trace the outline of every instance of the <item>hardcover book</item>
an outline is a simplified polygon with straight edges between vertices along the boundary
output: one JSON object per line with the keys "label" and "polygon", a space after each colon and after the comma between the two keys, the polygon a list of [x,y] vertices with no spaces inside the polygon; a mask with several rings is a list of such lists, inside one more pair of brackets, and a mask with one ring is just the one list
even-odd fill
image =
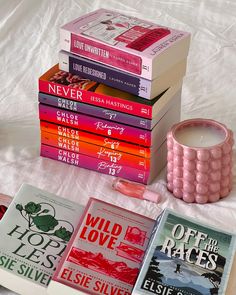
{"label": "hardcover book", "polygon": [[44,121],[40,121],[40,126],[41,132],[45,132],[54,134],[61,137],[65,137],[69,139],[80,140],[86,142],[90,142],[103,147],[109,148],[115,151],[120,151],[146,158],[150,158],[155,148],[151,147],[151,148],[140,146],[130,143],[116,139],[108,138],[110,137],[105,137],[90,133],[77,129],[64,126]]}
{"label": "hardcover book", "polygon": [[81,294],[85,293],[92,294],[118,294],[129,295],[139,272],[140,265],[144,255],[154,223],[153,220],[124,209],[93,198],[90,198],[80,223],[68,246],[48,288],[48,294]]}
{"label": "hardcover book", "polygon": [[166,209],[157,223],[140,272],[134,288],[132,294],[136,295],[140,294],[144,295],[159,294],[165,295],[169,294],[174,295],[220,295],[227,294],[225,291],[230,271],[236,248],[236,240],[234,235],[183,216],[176,213]]}
{"label": "hardcover book", "polygon": [[180,81],[152,100],[148,100],[114,88],[101,84],[92,81],[64,71],[60,71],[58,65],[55,65],[39,78],[39,91],[48,94],[80,102],[98,106],[108,109],[114,110],[125,113],[144,118],[151,119],[158,117],[158,120],[160,116],[159,114],[162,109],[169,108],[174,96],[181,92],[182,81]]}
{"label": "hardcover book", "polygon": [[61,49],[99,62],[145,78],[150,80],[154,79],[176,63],[186,58],[189,49],[190,37],[189,33],[162,26],[130,16],[124,15],[117,12],[104,9],[100,9],[82,16],[62,26],[60,30],[60,45]]}
{"label": "hardcover book", "polygon": [[63,253],[69,240],[72,235],[82,213],[84,208],[78,204],[62,198],[27,184],[23,184],[11,203],[0,223],[1,238],[0,241],[0,285],[20,294],[26,295],[39,294],[46,294],[46,289],[50,280]]}
{"label": "hardcover book", "polygon": [[122,165],[118,163],[107,161],[86,155],[50,146],[41,143],[41,151],[40,155],[44,157],[52,159],[79,167],[110,175],[127,179],[141,183],[147,184],[151,182],[158,174],[165,165],[166,163],[167,150],[166,149],[166,141],[154,152],[155,156],[151,162],[151,166],[149,170],[139,169],[128,166]]}
{"label": "hardcover book", "polygon": [[179,93],[174,99],[174,102],[171,107],[158,122],[152,130],[147,130],[122,124],[116,122],[105,120],[99,118],[86,115],[53,107],[39,103],[39,114],[40,120],[47,121],[58,124],[78,129],[95,134],[106,136],[116,139],[126,141],[138,145],[142,145],[147,147],[154,146],[159,147],[162,143],[166,137],[167,132],[174,123],[179,122],[180,116],[181,102],[181,98]]}
{"label": "hardcover book", "polygon": [[97,82],[128,92],[146,99],[152,99],[154,98],[166,90],[166,89],[175,84],[180,80],[182,80],[186,72],[186,68],[187,60],[185,59],[179,62],[167,70],[159,76],[152,80],[148,80],[141,77],[136,76],[126,72],[121,71],[115,68],[107,66],[103,64],[69,53],[65,51],[60,51],[59,56],[59,69]]}

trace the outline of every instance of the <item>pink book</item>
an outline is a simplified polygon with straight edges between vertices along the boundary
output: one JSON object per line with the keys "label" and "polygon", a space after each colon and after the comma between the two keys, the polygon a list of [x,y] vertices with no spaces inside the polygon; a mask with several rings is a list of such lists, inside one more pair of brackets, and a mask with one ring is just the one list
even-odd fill
{"label": "pink book", "polygon": [[118,12],[104,9],[97,10],[82,16],[62,26],[60,30],[60,49],[79,55],[142,77],[150,80],[154,79],[168,69],[188,56],[190,37],[189,33],[156,24],[130,16],[124,15]]}
{"label": "pink book", "polygon": [[[41,120],[47,121],[67,126],[72,127],[78,128],[82,130],[104,136],[108,136],[114,138],[120,139],[126,141],[132,142],[146,146],[151,146],[153,142],[153,135],[152,131],[134,127],[112,121],[110,121],[90,116],[75,112],[65,110],[53,107],[39,103],[39,116]],[[160,144],[163,142],[163,136],[160,140]],[[157,129],[157,125],[153,128]]]}
{"label": "pink book", "polygon": [[48,287],[48,295],[61,294],[101,294],[130,295],[134,284],[138,275],[142,260],[149,241],[154,224],[153,220],[122,208],[93,198],[90,198],[75,232],[71,239],[51,281]]}
{"label": "pink book", "polygon": [[[96,158],[101,160],[108,161],[121,165],[123,165],[143,170],[149,170],[151,165],[151,158],[145,158],[127,153],[122,152],[111,149],[97,145],[92,142],[87,142],[70,139],[66,137],[59,136],[54,134],[41,131],[41,143],[47,145],[78,153]],[[154,159],[154,154],[153,157]]]}
{"label": "pink book", "polygon": [[62,137],[66,137],[66,138],[74,140],[78,140],[86,142],[90,142],[97,145],[101,146],[105,148],[109,148],[115,151],[119,151],[128,153],[132,155],[135,155],[146,158],[150,158],[153,153],[155,146],[151,148],[140,146],[120,140],[102,136],[82,131],[78,129],[72,128],[65,126],[44,121],[40,121],[40,126],[41,132],[45,132]]}
{"label": "pink book", "polygon": [[155,151],[155,159],[151,159],[151,166],[149,170],[139,169],[124,165],[119,164],[109,161],[82,154],[43,144],[41,144],[41,156],[52,159],[79,167],[89,169],[97,172],[127,179],[133,181],[146,184],[150,183],[158,174],[165,165],[166,163],[166,143],[163,143],[160,148]]}
{"label": "pink book", "polygon": [[80,113],[73,112],[60,109],[43,104],[39,104],[39,112],[40,120],[47,121],[53,123],[70,127],[85,131],[94,134],[128,142],[137,145],[141,145],[147,147],[153,146],[157,147],[161,145],[165,139],[168,131],[171,126],[175,123],[179,121],[180,117],[180,109],[181,99],[179,91],[171,101],[172,103],[171,108],[168,110],[151,131],[122,124],[116,123],[118,122],[109,121],[90,116],[84,115]]}

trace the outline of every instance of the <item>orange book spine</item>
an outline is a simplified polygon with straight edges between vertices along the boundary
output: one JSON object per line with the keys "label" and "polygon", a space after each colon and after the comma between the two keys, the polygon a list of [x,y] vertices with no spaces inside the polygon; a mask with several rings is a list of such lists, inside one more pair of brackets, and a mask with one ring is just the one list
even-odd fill
{"label": "orange book spine", "polygon": [[137,169],[150,170],[150,159],[137,156],[126,153],[120,151],[116,151],[111,149],[94,144],[92,140],[89,142],[73,139],[65,137],[55,134],[42,131],[41,134],[41,143],[47,145],[74,152],[82,154],[102,160],[112,162],[121,165],[132,167]]}
{"label": "orange book spine", "polygon": [[146,158],[150,158],[151,154],[151,149],[147,147],[143,147],[138,145],[134,145],[127,142],[114,139],[106,137],[85,132],[78,129],[73,128],[55,124],[44,121],[40,121],[41,130],[43,131],[65,137],[81,141],[88,142],[107,148],[117,151],[124,152],[133,155]]}

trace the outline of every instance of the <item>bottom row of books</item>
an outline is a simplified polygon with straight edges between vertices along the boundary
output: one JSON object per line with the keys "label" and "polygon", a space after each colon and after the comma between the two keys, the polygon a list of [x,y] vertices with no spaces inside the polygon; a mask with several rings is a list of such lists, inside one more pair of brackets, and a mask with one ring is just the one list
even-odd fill
{"label": "bottom row of books", "polygon": [[23,295],[58,294],[78,294],[82,293],[112,295],[146,294],[179,295],[212,295],[235,294],[229,284],[233,274],[231,270],[233,263],[236,244],[236,240],[234,235],[198,222],[178,214],[166,208],[155,220],[91,197],[85,207],[24,183],[14,198],[0,222],[0,284],[9,289]]}

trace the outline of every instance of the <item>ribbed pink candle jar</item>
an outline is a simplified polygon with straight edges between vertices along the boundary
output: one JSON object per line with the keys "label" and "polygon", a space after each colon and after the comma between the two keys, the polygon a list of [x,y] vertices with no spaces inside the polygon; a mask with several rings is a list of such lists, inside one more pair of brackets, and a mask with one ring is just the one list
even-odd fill
{"label": "ribbed pink candle jar", "polygon": [[168,150],[167,163],[167,187],[177,198],[182,199],[186,202],[191,203],[195,202],[200,203],[215,202],[227,196],[232,188],[232,149],[234,141],[233,138],[233,132],[224,125],[216,121],[208,119],[191,119],[175,124],[167,134],[167,144]]}

